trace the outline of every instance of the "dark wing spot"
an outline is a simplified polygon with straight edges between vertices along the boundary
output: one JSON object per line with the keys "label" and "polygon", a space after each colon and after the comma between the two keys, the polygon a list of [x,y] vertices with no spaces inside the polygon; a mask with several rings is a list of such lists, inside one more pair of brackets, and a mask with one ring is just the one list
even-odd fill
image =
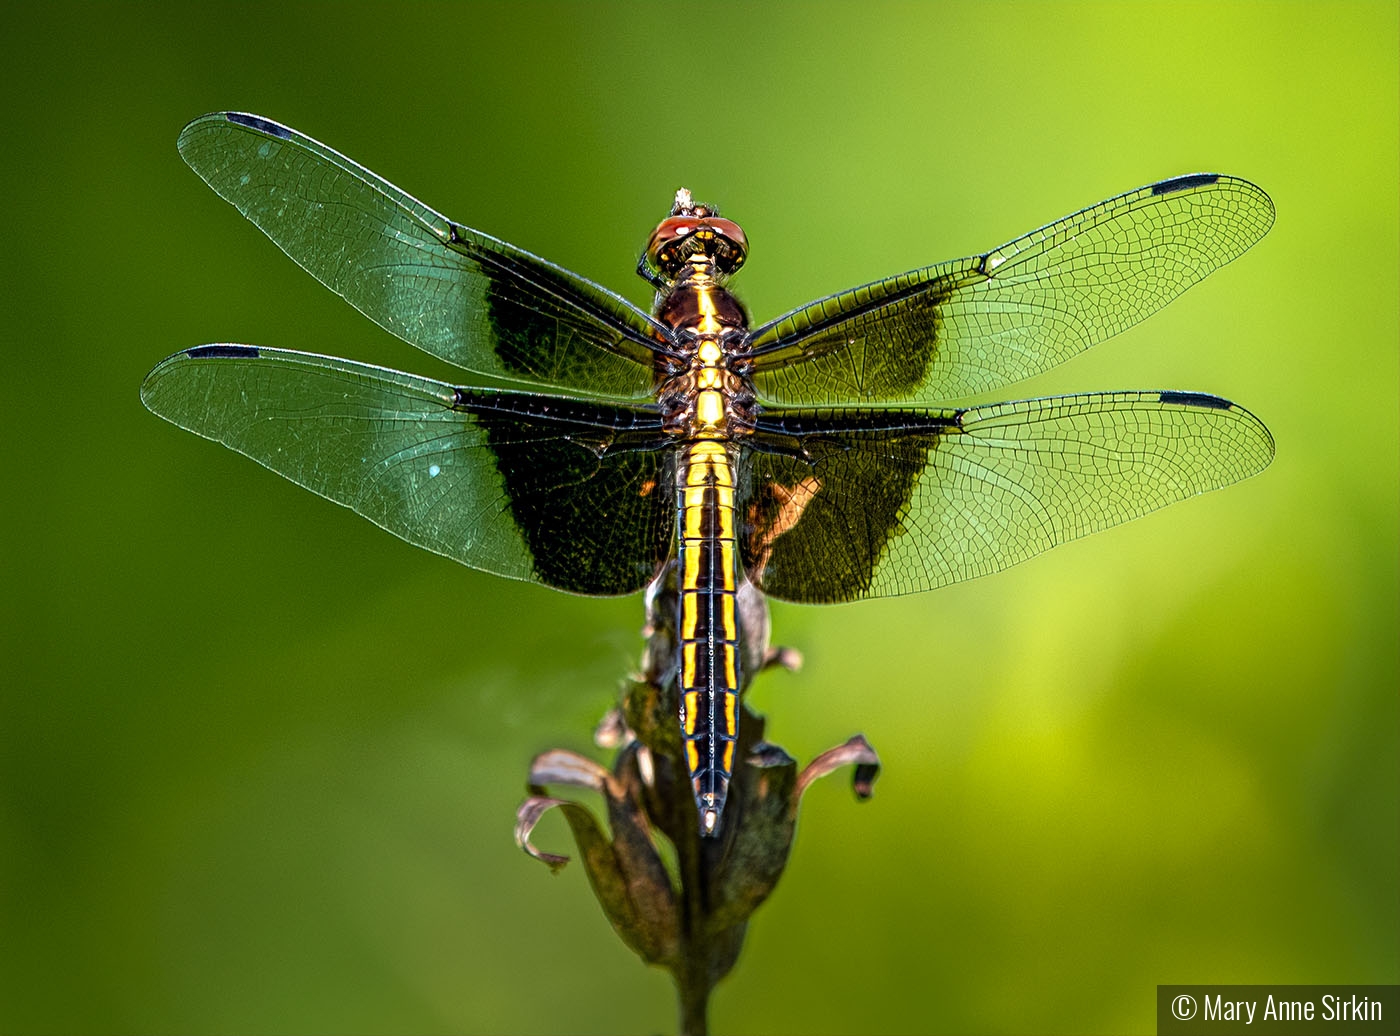
{"label": "dark wing spot", "polygon": [[292,131],[286,127],[279,124],[254,115],[230,112],[226,116],[231,123],[242,125],[266,134],[283,139],[292,139]]}
{"label": "dark wing spot", "polygon": [[674,462],[668,449],[672,441],[660,431],[658,414],[553,397],[499,394],[456,388],[453,409],[470,415],[485,435],[485,446],[493,458],[500,481],[501,502],[529,551],[535,580],[575,593],[602,595],[626,594],[640,590],[653,579],[669,553],[675,518],[668,492],[638,493],[638,487],[662,480]]}
{"label": "dark wing spot", "polygon": [[216,358],[258,358],[260,354],[258,347],[242,345],[206,345],[185,350],[187,357],[193,359]]}
{"label": "dark wing spot", "polygon": [[1203,174],[1190,174],[1167,179],[1152,185],[1152,195],[1165,195],[1216,183],[1221,178],[1219,174]]}
{"label": "dark wing spot", "polygon": [[1229,410],[1234,404],[1230,401],[1210,394],[1204,393],[1177,391],[1164,391],[1159,394],[1159,402],[1164,404],[1196,407],[1223,410]]}

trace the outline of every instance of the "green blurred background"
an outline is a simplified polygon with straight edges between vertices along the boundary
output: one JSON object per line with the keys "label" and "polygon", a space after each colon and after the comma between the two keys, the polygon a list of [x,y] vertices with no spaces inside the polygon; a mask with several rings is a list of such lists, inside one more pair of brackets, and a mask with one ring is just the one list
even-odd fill
{"label": "green blurred background", "polygon": [[[808,796],[792,864],[712,1006],[715,1028],[735,1032],[1151,1032],[1157,982],[1400,982],[1397,846],[1397,9],[1394,3],[847,5],[12,6],[4,40],[4,460],[0,724],[0,1028],[6,1031],[513,1032],[660,1031],[675,1024],[668,978],[639,964],[610,931],[577,865],[554,878],[514,848],[510,827],[530,755],[553,745],[581,748],[639,649],[640,600],[584,600],[479,574],[414,549],[256,466],[149,416],[136,398],[141,376],[168,352],[215,340],[301,348],[461,379],[378,329],[301,272],[182,165],[173,141],[187,119],[223,107],[263,113],[323,139],[448,214],[646,301],[632,268],[639,247],[681,183],[744,223],[754,254],[736,286],[759,318],[874,277],[985,249],[1086,204],[1164,176],[1206,169],[1253,178],[1276,200],[1277,226],[1257,248],[1145,324],[1003,398],[1087,389],[1168,388],[1212,391],[1245,403],[1272,427],[1279,456],[1262,477],[1060,549],[1004,574],[917,597],[830,608],[774,607],[777,639],[806,653],[806,671],[763,677],[751,695],[774,739],[803,759],[863,729],[887,764],[874,801],[856,806],[842,777]],[[563,849],[567,830],[551,817],[539,839]]]}

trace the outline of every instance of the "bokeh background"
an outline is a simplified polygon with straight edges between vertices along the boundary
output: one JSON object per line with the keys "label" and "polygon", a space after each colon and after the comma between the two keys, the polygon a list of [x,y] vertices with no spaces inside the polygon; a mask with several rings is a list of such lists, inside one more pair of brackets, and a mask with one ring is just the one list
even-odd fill
{"label": "bokeh background", "polygon": [[[640,600],[589,600],[495,579],[416,550],[243,459],[153,418],[136,398],[141,376],[168,352],[215,340],[293,347],[463,378],[377,329],[299,270],[180,163],[173,141],[187,119],[223,107],[265,113],[330,143],[446,213],[646,301],[632,264],[680,183],[743,222],[755,249],[736,286],[759,318],[877,276],[985,249],[1084,205],[1171,174],[1211,169],[1255,179],[1275,198],[1278,224],[1262,244],[1145,324],[1003,398],[1087,389],[1168,388],[1213,391],[1246,404],[1272,427],[1279,455],[1262,477],[1073,544],[1000,575],[922,596],[833,608],[774,607],[777,639],[806,653],[805,672],[764,676],[751,694],[774,738],[802,760],[862,729],[887,763],[874,801],[857,806],[842,777],[808,796],[792,863],[711,1008],[716,1029],[739,1032],[1151,1032],[1156,983],[1399,981],[1397,727],[1397,9],[1394,3],[825,4],[35,5],[10,8],[0,49],[4,176],[0,740],[0,1031],[484,1032],[667,1031],[675,1022],[668,978],[635,960],[610,931],[577,865],[554,878],[514,848],[510,826],[531,754],[556,744],[581,749],[639,649]],[[551,818],[540,841],[564,849],[567,830]]]}

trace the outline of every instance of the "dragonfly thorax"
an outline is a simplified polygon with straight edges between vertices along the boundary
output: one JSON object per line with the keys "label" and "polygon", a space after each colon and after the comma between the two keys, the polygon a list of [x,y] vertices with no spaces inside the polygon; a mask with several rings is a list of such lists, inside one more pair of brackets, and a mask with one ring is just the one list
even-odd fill
{"label": "dragonfly thorax", "polygon": [[743,354],[747,342],[748,316],[741,303],[719,282],[713,258],[695,254],[683,264],[674,283],[659,295],[654,316],[673,330],[681,352],[681,365],[662,382],[658,394],[668,430],[701,438],[723,437],[752,427],[754,393],[748,377],[748,364]]}

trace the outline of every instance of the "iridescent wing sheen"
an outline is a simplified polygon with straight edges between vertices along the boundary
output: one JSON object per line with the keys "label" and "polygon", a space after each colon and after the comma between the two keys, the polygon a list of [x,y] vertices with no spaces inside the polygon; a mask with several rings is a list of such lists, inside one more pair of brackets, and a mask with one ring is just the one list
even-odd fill
{"label": "iridescent wing sheen", "polygon": [[292,481],[352,510],[409,542],[484,571],[584,594],[608,595],[632,593],[650,583],[669,555],[674,521],[672,496],[666,487],[674,462],[656,410],[497,390],[464,388],[352,361],[241,345],[216,345],[184,350],[160,363],[142,383],[142,402],[160,417],[246,455]]}
{"label": "iridescent wing sheen", "polygon": [[1273,455],[1273,440],[1263,424],[1246,410],[1218,397],[1188,392],[1123,392],[1066,396],[948,410],[773,410],[761,416],[739,476],[738,502],[743,562],[751,581],[775,598],[820,604],[917,592],[1002,570],[1063,542],[1122,523],[1176,501],[1233,483],[1265,469]]}
{"label": "iridescent wing sheen", "polygon": [[252,115],[218,112],[190,122],[177,141],[182,158],[222,197],[231,203],[301,266],[380,326],[427,352],[480,374],[584,393],[638,399],[652,392],[654,352],[669,346],[669,331],[622,297],[512,245],[453,222],[332,149],[283,125]]}
{"label": "iridescent wing sheen", "polygon": [[1270,229],[1275,211],[1266,193],[1245,180],[1215,174],[1195,174],[1162,181],[1092,206],[986,253],[912,271],[817,300],[755,329],[750,336],[760,399],[783,405],[832,405],[882,402],[933,403],[974,395],[1041,373],[1154,313],[1199,280],[1244,252]]}

